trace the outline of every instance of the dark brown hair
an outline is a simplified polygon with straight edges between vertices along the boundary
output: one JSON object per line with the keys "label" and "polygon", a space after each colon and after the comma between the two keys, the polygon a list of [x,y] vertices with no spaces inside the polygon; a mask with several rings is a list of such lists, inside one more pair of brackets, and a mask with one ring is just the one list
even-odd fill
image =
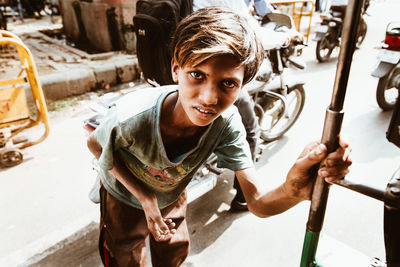
{"label": "dark brown hair", "polygon": [[264,58],[264,54],[262,46],[260,42],[256,37],[255,33],[250,27],[246,19],[225,7],[218,7],[217,6],[200,9],[188,16],[179,23],[176,29],[172,43],[173,51],[173,60],[181,67],[189,66],[195,67],[207,60],[214,57],[224,55],[231,55],[241,64],[245,66],[243,83],[247,83],[254,77],[258,70],[259,66]]}

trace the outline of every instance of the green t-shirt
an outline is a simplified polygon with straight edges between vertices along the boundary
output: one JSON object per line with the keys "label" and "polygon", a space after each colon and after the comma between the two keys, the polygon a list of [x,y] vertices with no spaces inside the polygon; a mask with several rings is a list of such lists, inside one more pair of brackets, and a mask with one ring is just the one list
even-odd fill
{"label": "green t-shirt", "polygon": [[244,127],[236,107],[232,106],[225,111],[211,123],[201,137],[196,147],[173,161],[168,158],[162,141],[160,129],[160,114],[162,104],[167,95],[177,90],[177,85],[154,88],[147,88],[129,93],[116,102],[110,109],[107,117],[94,132],[94,136],[102,147],[102,153],[99,159],[101,181],[108,192],[121,201],[136,208],[141,208],[139,201],[116,179],[107,171],[113,167],[114,160],[122,160],[134,175],[139,180],[156,195],[160,209],[172,204],[184,190],[198,169],[213,152],[218,156],[217,167],[230,169],[234,171],[252,167],[253,165]]}

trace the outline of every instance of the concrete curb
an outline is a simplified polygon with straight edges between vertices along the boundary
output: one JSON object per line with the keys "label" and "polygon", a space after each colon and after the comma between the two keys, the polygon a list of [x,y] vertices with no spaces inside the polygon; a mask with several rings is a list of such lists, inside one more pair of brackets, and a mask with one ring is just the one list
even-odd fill
{"label": "concrete curb", "polygon": [[[63,41],[50,37],[39,31],[20,34],[20,37],[32,53],[46,100],[51,101],[59,100],[70,96],[83,94],[95,89],[103,89],[113,85],[130,82],[140,78],[140,69],[136,55],[128,54],[118,51],[90,54],[84,51],[65,44]],[[18,62],[13,65],[18,65]]]}
{"label": "concrete curb", "polygon": [[75,95],[79,95],[90,91],[94,89],[100,89],[109,86],[132,81],[138,79],[140,74],[137,58],[131,55],[119,55],[117,54],[107,62],[97,61],[89,61],[85,67],[78,69],[70,69],[41,76],[39,77],[46,100],[51,101],[59,100],[68,97]]}
{"label": "concrete curb", "polygon": [[45,95],[46,100],[56,100],[70,96],[84,93],[90,90],[96,86],[96,81],[94,73],[88,69],[78,69],[74,70],[73,69],[63,72],[50,74],[40,77],[40,80],[42,85],[42,89]]}

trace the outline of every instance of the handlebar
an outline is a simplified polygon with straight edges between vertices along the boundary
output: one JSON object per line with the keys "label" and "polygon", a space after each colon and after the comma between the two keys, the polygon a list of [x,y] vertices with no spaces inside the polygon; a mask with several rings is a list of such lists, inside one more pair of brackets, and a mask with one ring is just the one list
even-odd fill
{"label": "handlebar", "polygon": [[295,40],[292,44],[295,46],[300,46],[300,45],[304,47],[308,47],[308,44],[303,42],[304,41]]}

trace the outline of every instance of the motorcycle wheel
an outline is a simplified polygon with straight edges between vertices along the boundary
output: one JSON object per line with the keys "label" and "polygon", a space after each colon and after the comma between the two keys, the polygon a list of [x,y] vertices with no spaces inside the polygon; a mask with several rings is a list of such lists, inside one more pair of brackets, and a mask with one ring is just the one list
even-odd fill
{"label": "motorcycle wheel", "polygon": [[296,85],[288,90],[286,101],[287,105],[286,108],[287,112],[284,115],[285,104],[280,98],[268,95],[266,95],[267,101],[261,101],[257,103],[261,106],[264,112],[263,116],[261,116],[259,122],[261,133],[261,139],[268,142],[276,140],[283,136],[287,131],[291,128],[298,118],[304,106],[305,100],[305,93],[304,89],[302,85]]}
{"label": "motorcycle wheel", "polygon": [[367,25],[365,21],[361,17],[357,34],[356,47],[358,50],[361,46],[361,45],[365,39],[367,31]]}
{"label": "motorcycle wheel", "polygon": [[400,88],[396,88],[396,83],[400,83],[400,64],[398,64],[389,74],[379,79],[376,94],[376,99],[379,106],[383,111],[393,110],[395,106],[397,98],[399,97],[399,92]]}
{"label": "motorcycle wheel", "polygon": [[318,61],[322,63],[328,61],[333,50],[335,46],[329,41],[328,36],[324,36],[321,40],[317,42],[316,51],[316,57]]}

